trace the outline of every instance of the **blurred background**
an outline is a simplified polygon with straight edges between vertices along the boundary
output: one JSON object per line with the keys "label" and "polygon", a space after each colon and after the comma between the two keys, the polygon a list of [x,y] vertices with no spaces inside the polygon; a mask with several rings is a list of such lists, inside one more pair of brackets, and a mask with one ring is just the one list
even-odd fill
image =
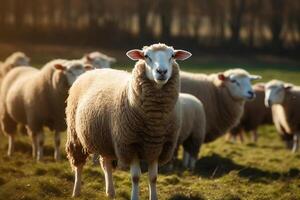
{"label": "blurred background", "polygon": [[138,47],[158,41],[162,41],[173,45],[196,50],[211,50],[215,52],[233,52],[237,53],[246,52],[280,53],[290,56],[297,56],[300,48],[300,1],[296,0],[192,0],[185,1],[179,0],[25,0],[0,0],[0,22],[1,26],[0,37],[0,42],[40,44],[52,44],[86,46],[92,46],[112,49],[119,48]]}
{"label": "blurred background", "polygon": [[[189,60],[180,63],[181,70],[204,73],[219,72],[229,68],[244,68],[253,74],[261,75],[264,81],[277,78],[300,86],[300,0],[0,0],[0,61],[4,61],[7,56],[16,51],[24,51],[31,59],[31,65],[39,68],[49,61],[56,58],[77,59],[92,51],[99,51],[117,59],[112,68],[131,70],[134,64],[124,55],[129,49],[138,48],[158,42],[163,42],[176,48],[189,50],[193,55]],[[264,126],[259,129],[259,143],[252,143],[248,136],[243,144],[227,143],[223,137],[212,143],[205,145],[201,151],[201,158],[198,162],[196,172],[178,172],[173,175],[161,175],[158,182],[161,199],[176,200],[193,200],[216,199],[234,200],[245,199],[249,200],[274,199],[291,200],[300,199],[300,154],[291,154],[284,146],[273,126]],[[47,133],[45,144],[46,163],[35,163],[31,157],[30,138],[18,135],[16,147],[16,157],[6,158],[7,139],[0,133],[0,199],[22,199],[26,200],[43,199],[69,199],[73,183],[73,174],[66,159],[60,163],[53,162],[53,135]],[[84,195],[81,199],[105,199],[103,178],[94,178],[102,176],[100,167],[95,168],[90,161],[84,173],[85,180]],[[131,183],[127,173],[118,171],[115,175],[119,199],[129,200]],[[61,147],[63,152],[67,134],[64,134]],[[146,188],[146,176],[143,176],[142,188]],[[149,194],[143,190],[143,200]]]}

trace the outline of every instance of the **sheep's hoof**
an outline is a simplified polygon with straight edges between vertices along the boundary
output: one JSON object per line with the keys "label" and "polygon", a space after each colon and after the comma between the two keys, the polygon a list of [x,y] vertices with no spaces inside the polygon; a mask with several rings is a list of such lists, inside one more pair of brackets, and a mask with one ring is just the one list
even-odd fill
{"label": "sheep's hoof", "polygon": [[109,191],[107,192],[106,193],[106,194],[110,199],[114,199],[115,197],[115,191]]}

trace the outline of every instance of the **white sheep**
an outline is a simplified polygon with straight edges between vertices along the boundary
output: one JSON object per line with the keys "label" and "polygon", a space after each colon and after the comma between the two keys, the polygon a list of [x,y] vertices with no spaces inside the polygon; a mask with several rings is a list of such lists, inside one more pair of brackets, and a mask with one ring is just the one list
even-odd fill
{"label": "white sheep", "polygon": [[293,136],[293,143],[292,152],[296,152],[299,148],[300,126],[300,87],[280,81],[276,80],[272,80],[266,84],[265,97],[265,106],[271,107],[272,111],[273,121],[276,128],[279,133],[283,135],[283,139],[286,136]]}
{"label": "white sheep", "polygon": [[195,166],[201,146],[204,141],[206,132],[206,120],[204,107],[200,100],[198,100],[195,96],[188,94],[184,93],[180,93],[179,97],[179,101],[181,106],[181,121],[180,132],[178,141],[178,145],[183,145],[184,151],[183,162],[183,166],[192,170],[194,170]]}
{"label": "white sheep", "polygon": [[116,61],[116,59],[112,57],[110,57],[102,53],[96,51],[94,52],[89,53],[85,55],[84,55],[82,59],[85,64],[89,64],[93,65],[96,69],[106,68],[110,68],[112,63],[115,63]]}
{"label": "white sheep", "polygon": [[205,110],[207,123],[206,128],[205,142],[209,142],[212,141],[226,133],[229,129],[237,125],[243,113],[245,101],[251,100],[256,97],[251,86],[251,80],[259,79],[260,77],[255,75],[251,75],[246,71],[242,69],[232,69],[218,74],[211,74],[211,75],[187,73],[188,72],[181,72],[181,92],[188,93],[195,96],[203,103]]}
{"label": "white sheep", "polygon": [[0,122],[2,130],[9,138],[8,156],[12,156],[17,123],[26,125],[27,131],[32,139],[32,155],[39,160],[43,157],[43,141],[44,140],[43,127],[46,126],[55,131],[55,159],[60,160],[60,153],[59,149],[60,143],[60,132],[66,130],[65,115],[65,106],[69,88],[76,78],[88,69],[92,68],[90,65],[84,66],[82,61],[55,60],[46,64],[41,70],[31,67],[19,67],[11,70],[4,78],[1,87],[1,91],[0,98],[4,100],[0,104]]}
{"label": "white sheep", "polygon": [[98,153],[101,157],[101,165],[105,175],[106,189],[107,195],[113,198],[115,194],[112,177],[112,161],[116,160],[123,166],[129,166],[132,180],[132,186],[131,199],[135,200],[139,197],[140,160],[148,161],[150,196],[151,200],[157,199],[156,186],[158,164],[164,164],[170,160],[174,152],[178,137],[179,125],[179,114],[180,110],[177,103],[179,92],[179,68],[175,60],[184,60],[192,55],[184,50],[176,50],[163,44],[155,44],[140,50],[130,50],[126,55],[133,60],[138,60],[131,74],[124,71],[109,69],[98,69],[83,75],[71,87],[66,110],[68,130],[67,135],[66,151],[72,167],[75,171],[75,179],[73,196],[78,196],[80,192],[82,170],[88,154]]}

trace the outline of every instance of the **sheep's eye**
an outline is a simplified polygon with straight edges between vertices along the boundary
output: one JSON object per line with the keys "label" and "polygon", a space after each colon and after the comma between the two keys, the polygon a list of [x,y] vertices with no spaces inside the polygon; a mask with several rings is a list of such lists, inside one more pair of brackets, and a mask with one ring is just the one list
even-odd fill
{"label": "sheep's eye", "polygon": [[152,62],[152,60],[148,55],[144,55],[145,59],[149,59],[150,62]]}
{"label": "sheep's eye", "polygon": [[230,81],[233,83],[237,83],[237,81],[233,79]]}

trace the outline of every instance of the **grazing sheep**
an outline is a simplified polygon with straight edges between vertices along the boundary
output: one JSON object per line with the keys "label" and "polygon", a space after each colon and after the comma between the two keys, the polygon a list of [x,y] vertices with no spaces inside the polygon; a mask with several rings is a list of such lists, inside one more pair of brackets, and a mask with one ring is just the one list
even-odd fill
{"label": "grazing sheep", "polygon": [[115,196],[112,178],[112,161],[116,159],[121,166],[130,166],[132,181],[132,188],[131,199],[138,199],[139,193],[138,185],[141,172],[140,165],[140,160],[147,161],[148,165],[150,192],[150,199],[157,199],[156,184],[158,164],[163,164],[169,161],[173,154],[177,143],[179,127],[179,117],[180,108],[177,102],[180,84],[179,75],[179,68],[175,60],[184,60],[191,56],[189,52],[174,49],[163,44],[155,44],[140,50],[130,50],[126,55],[133,60],[138,60],[131,74],[123,71],[108,69],[99,69],[86,73],[76,81],[70,89],[66,110],[68,130],[67,135],[66,151],[71,165],[75,171],[75,180],[73,196],[78,196],[80,192],[82,170],[88,155],[95,153],[100,154],[102,168],[105,174],[106,194],[111,197]]}
{"label": "grazing sheep", "polygon": [[66,130],[65,115],[65,106],[69,88],[76,78],[92,66],[87,65],[85,67],[81,61],[54,60],[45,65],[41,70],[31,67],[19,67],[11,70],[5,77],[2,82],[0,98],[4,100],[0,104],[0,122],[2,130],[8,137],[9,139],[8,155],[11,156],[13,152],[15,132],[17,123],[26,125],[27,131],[32,139],[32,151],[33,157],[37,157],[37,161],[41,159],[43,155],[43,142],[44,138],[43,131],[43,126],[48,126],[50,129],[55,131],[55,158],[56,160],[60,159],[60,153],[59,149],[60,143],[60,132]]}
{"label": "grazing sheep", "polygon": [[243,69],[231,69],[222,73],[209,75],[201,74],[194,74],[185,72],[181,72],[181,92],[188,93],[195,96],[203,103],[205,110],[207,123],[206,128],[205,142],[210,142],[221,136],[238,123],[242,115],[245,101],[255,99],[255,94],[251,86],[251,80],[259,79],[260,77],[255,75],[251,75]]}
{"label": "grazing sheep", "polygon": [[0,82],[9,71],[15,67],[20,66],[25,66],[29,65],[29,63],[30,59],[22,52],[16,52],[7,57],[7,59],[2,63],[0,63]]}
{"label": "grazing sheep", "polygon": [[106,55],[96,51],[97,52],[92,52],[85,55],[84,56],[82,59],[85,64],[89,64],[93,65],[96,69],[106,68],[110,68],[112,63],[116,62],[116,59],[112,57],[110,57]]}
{"label": "grazing sheep", "polygon": [[181,106],[181,121],[180,132],[178,140],[178,145],[183,145],[184,150],[183,163],[184,167],[188,168],[192,170],[194,169],[198,156],[199,151],[204,140],[206,131],[206,120],[204,107],[200,100],[198,100],[195,96],[188,94],[184,93],[180,93],[179,97],[179,101]]}
{"label": "grazing sheep", "polygon": [[242,143],[243,141],[243,131],[249,132],[250,130],[253,134],[252,133],[253,138],[253,142],[257,142],[257,130],[260,125],[268,124],[272,124],[272,116],[271,109],[266,107],[264,103],[265,95],[265,84],[263,83],[258,83],[254,85],[253,84],[253,89],[257,97],[253,100],[245,103],[244,112],[239,124],[235,127],[229,131],[227,140],[228,139],[229,141],[233,136],[233,138],[240,137],[241,141]]}
{"label": "grazing sheep", "polygon": [[296,152],[299,148],[300,126],[300,87],[285,83],[281,81],[276,80],[272,80],[266,84],[265,97],[265,106],[271,107],[272,111],[273,121],[275,126],[277,130],[282,136],[284,138],[293,135],[293,143],[292,152]]}

